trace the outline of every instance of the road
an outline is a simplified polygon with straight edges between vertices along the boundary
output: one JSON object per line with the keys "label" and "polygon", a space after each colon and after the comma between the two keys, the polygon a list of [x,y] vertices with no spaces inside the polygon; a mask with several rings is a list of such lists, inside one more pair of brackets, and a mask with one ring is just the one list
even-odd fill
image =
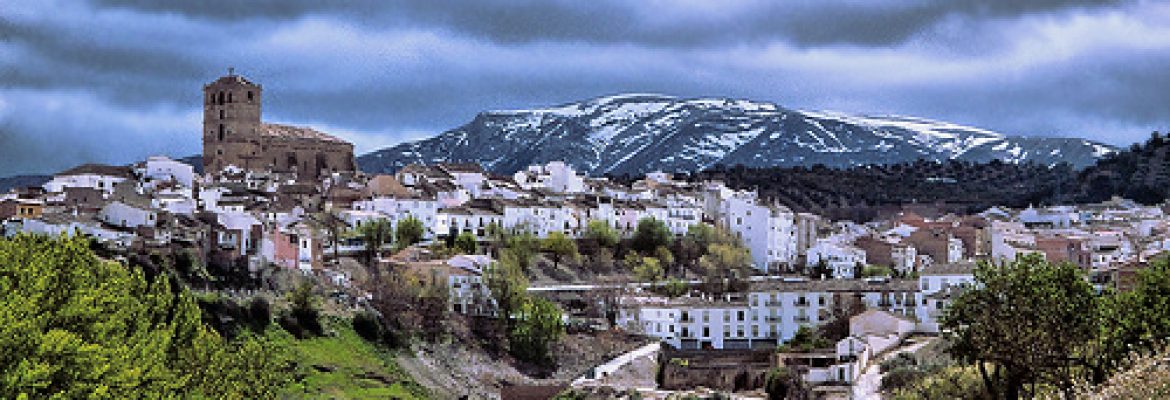
{"label": "road", "polygon": [[881,377],[880,366],[881,362],[891,359],[901,353],[912,353],[917,351],[937,338],[929,337],[905,346],[894,349],[885,353],[874,362],[872,362],[862,375],[858,379],[852,387],[852,398],[856,400],[874,400],[881,399],[880,386],[881,388]]}

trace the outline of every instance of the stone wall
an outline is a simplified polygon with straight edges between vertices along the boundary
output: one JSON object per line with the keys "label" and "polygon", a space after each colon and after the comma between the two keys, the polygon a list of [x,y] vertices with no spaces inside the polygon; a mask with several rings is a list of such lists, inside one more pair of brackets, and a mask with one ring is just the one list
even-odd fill
{"label": "stone wall", "polygon": [[669,390],[686,390],[701,387],[727,391],[740,391],[758,389],[764,386],[767,373],[773,366],[773,349],[761,350],[675,350],[664,345],[659,360],[661,388]]}

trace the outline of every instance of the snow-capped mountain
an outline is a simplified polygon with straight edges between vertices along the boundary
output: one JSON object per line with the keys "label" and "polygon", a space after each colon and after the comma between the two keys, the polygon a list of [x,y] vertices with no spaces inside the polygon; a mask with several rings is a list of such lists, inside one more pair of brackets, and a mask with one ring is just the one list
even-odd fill
{"label": "snow-capped mountain", "polygon": [[1097,159],[1116,150],[1111,147],[1083,139],[1012,137],[993,132],[944,122],[900,116],[862,116],[838,113],[787,109],[770,103],[718,98],[681,99],[651,94],[629,94],[599,98],[548,109],[482,112],[467,124],[428,139],[402,144],[358,157],[359,166],[366,172],[392,172],[410,163],[477,162],[493,172],[510,173],[530,165],[561,159],[589,175],[700,170],[717,164],[762,167],[824,164],[838,167],[911,161],[919,159],[985,161],[999,159],[1008,162],[1069,163],[1079,167],[1091,164]]}

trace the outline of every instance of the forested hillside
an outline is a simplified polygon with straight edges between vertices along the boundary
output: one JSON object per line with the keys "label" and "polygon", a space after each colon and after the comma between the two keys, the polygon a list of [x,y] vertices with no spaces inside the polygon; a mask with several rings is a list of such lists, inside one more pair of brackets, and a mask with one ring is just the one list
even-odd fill
{"label": "forested hillside", "polygon": [[[721,180],[735,189],[758,189],[761,196],[773,199],[798,211],[812,212],[834,219],[871,220],[883,212],[898,209],[907,204],[930,204],[945,212],[973,213],[995,206],[1019,207],[1099,202],[1118,196],[1132,199],[1144,204],[1159,204],[1170,196],[1170,141],[1156,131],[1147,142],[1133,145],[1129,149],[1107,156],[1094,165],[1078,171],[1068,164],[1042,165],[1029,163],[1017,164],[999,162],[977,163],[958,161],[920,161],[887,165],[873,165],[840,169],[823,166],[755,168],[719,165],[698,173],[680,175],[680,179],[695,181],[714,179]],[[617,181],[630,181],[632,176],[614,176]]]}

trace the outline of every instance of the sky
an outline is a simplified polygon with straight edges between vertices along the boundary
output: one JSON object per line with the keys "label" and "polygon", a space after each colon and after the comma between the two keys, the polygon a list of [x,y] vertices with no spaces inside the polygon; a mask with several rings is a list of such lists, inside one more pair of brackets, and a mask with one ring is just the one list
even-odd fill
{"label": "sky", "polygon": [[38,0],[5,2],[0,9],[0,175],[56,172],[86,162],[126,164],[157,153],[181,157],[200,153],[201,87],[232,68],[265,88],[264,121],[312,126],[353,142],[359,154],[440,133],[470,121],[479,111],[544,107],[618,93],[657,93],[681,97],[724,97],[773,102],[788,108],[870,114],[899,114],[949,121],[1014,135],[1083,137],[1122,147],[1170,127],[1170,1],[943,0],[711,0],[466,1],[410,0],[319,1],[315,0]]}

